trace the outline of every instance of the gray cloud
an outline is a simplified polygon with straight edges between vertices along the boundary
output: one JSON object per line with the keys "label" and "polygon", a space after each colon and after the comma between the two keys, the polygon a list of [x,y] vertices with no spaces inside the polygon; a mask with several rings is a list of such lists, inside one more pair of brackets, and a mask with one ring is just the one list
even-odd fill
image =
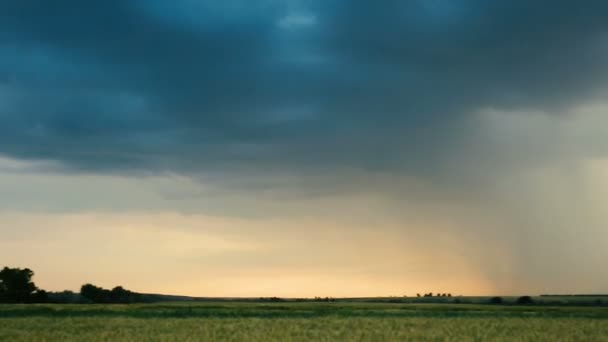
{"label": "gray cloud", "polygon": [[[542,291],[554,284],[597,291],[608,281],[577,265],[600,265],[606,256],[601,244],[607,219],[599,203],[605,203],[604,164],[586,162],[608,156],[604,95],[608,79],[608,2],[437,0],[371,2],[362,0],[260,1],[184,1],[170,4],[162,0],[52,1],[20,0],[0,2],[0,162],[10,164],[1,181],[3,210],[98,211],[163,210],[247,217],[320,218],[340,217],[380,230],[386,225],[396,227],[402,239],[437,252],[441,244],[428,236],[450,238],[444,245],[465,257],[506,293],[525,288]],[[19,168],[20,163],[37,170],[31,176]],[[82,171],[95,177],[69,174]],[[162,177],[139,178],[144,173]],[[84,190],[94,194],[83,200]]]}
{"label": "gray cloud", "polygon": [[[439,169],[449,155],[457,153],[463,138],[477,130],[477,120],[472,114],[481,108],[538,109],[549,112],[582,102],[605,84],[606,37],[608,6],[599,0],[577,5],[564,1],[489,3],[481,1],[388,1],[380,5],[364,1],[314,1],[287,6],[281,1],[249,2],[185,2],[170,7],[161,2],[111,1],[86,2],[64,0],[51,3],[32,0],[1,4],[0,111],[0,153],[15,157],[59,160],[72,167],[99,170],[153,169],[192,173],[221,170],[231,166],[294,170],[304,167],[349,167],[420,174]],[[299,24],[285,26],[287,19]]]}

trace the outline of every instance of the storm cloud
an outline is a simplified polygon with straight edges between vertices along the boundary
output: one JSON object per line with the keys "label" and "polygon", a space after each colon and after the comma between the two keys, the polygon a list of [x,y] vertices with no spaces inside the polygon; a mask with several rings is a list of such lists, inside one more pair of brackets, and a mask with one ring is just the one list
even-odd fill
{"label": "storm cloud", "polygon": [[[606,256],[600,245],[608,219],[597,204],[607,200],[608,140],[605,136],[608,76],[608,2],[536,1],[427,0],[411,1],[318,0],[136,1],[21,0],[0,2],[0,176],[0,210],[70,212],[149,210],[228,216],[284,219],[286,225],[276,231],[296,235],[307,229],[312,234],[330,230],[323,224],[338,218],[341,234],[362,222],[387,241],[400,241],[423,254],[450,250],[498,290],[511,293],[527,289],[583,289],[604,289],[608,280],[575,265],[598,265]],[[288,229],[289,220],[314,217],[319,227]],[[569,269],[570,280],[564,282],[562,266]],[[82,200],[82,188],[96,194]],[[427,236],[447,236],[446,240],[430,241]]]}
{"label": "storm cloud", "polygon": [[388,1],[380,5],[364,1],[273,1],[183,2],[171,7],[161,1],[53,1],[5,2],[0,9],[0,103],[2,116],[0,152],[11,157],[56,160],[75,168],[99,170],[136,169],[197,173],[231,165],[294,169],[319,165],[421,173],[437,168],[479,126],[474,115],[482,108],[539,110],[551,113],[592,97],[606,82],[608,7],[603,1],[586,2],[585,6],[564,2],[408,1]]}

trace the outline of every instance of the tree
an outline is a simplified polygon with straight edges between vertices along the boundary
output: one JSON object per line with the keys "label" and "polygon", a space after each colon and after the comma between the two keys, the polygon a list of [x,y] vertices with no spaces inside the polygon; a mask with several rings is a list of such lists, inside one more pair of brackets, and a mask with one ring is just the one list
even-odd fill
{"label": "tree", "polygon": [[94,303],[108,303],[110,300],[110,291],[104,289],[91,284],[86,284],[81,286],[80,295]]}
{"label": "tree", "polygon": [[78,303],[82,302],[82,298],[79,294],[69,290],[63,290],[65,291],[57,292],[52,292],[48,293],[48,301],[54,303]]}
{"label": "tree", "polygon": [[489,303],[492,304],[499,305],[497,304],[502,304],[503,302],[503,301],[502,297],[499,297],[498,296],[490,298]]}
{"label": "tree", "polygon": [[517,304],[524,305],[529,305],[534,304],[534,303],[533,299],[529,296],[520,296],[516,301]]}
{"label": "tree", "polygon": [[142,301],[142,296],[138,293],[133,292],[125,289],[121,286],[117,286],[110,291],[110,298],[112,303],[131,303],[138,302]]}
{"label": "tree", "polygon": [[0,272],[0,302],[7,303],[26,303],[44,301],[46,300],[46,292],[42,291],[37,292],[37,288],[32,280],[31,280],[35,272],[27,268],[23,269],[17,268],[12,268],[4,267]]}
{"label": "tree", "polygon": [[31,302],[34,303],[45,303],[49,302],[49,296],[47,291],[40,289],[39,289],[31,295]]}
{"label": "tree", "polygon": [[90,284],[86,284],[81,287],[80,295],[89,301],[95,303],[134,303],[143,301],[143,295],[125,289],[121,286],[117,286],[111,290],[109,290]]}

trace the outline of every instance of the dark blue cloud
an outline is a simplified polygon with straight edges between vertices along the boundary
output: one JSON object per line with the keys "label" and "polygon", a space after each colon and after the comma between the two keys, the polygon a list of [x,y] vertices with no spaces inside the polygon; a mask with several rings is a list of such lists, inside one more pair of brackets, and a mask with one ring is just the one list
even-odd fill
{"label": "dark blue cloud", "polygon": [[163,1],[41,1],[25,0],[0,3],[0,153],[14,157],[57,160],[71,167],[100,170],[148,169],[193,172],[243,166],[300,170],[304,167],[330,168],[337,166],[415,172],[437,169],[462,139],[478,128],[471,113],[488,106],[513,109],[534,108],[549,111],[582,102],[606,83],[608,5],[602,1],[588,1],[581,5],[568,1],[511,1],[507,2],[467,1],[311,1],[298,3],[283,1],[185,1],[170,5]]}

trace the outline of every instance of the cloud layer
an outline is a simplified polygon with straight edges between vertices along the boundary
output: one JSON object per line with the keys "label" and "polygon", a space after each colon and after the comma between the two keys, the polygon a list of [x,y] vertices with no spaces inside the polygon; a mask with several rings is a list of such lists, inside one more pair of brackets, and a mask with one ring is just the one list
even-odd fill
{"label": "cloud layer", "polygon": [[458,148],[461,141],[477,129],[476,111],[488,107],[511,110],[532,109],[551,112],[583,102],[605,85],[608,5],[599,0],[576,6],[566,1],[489,3],[478,1],[388,1],[381,6],[364,1],[319,1],[297,2],[275,1],[181,2],[171,7],[160,1],[99,1],[88,3],[66,0],[52,3],[31,0],[1,5],[0,107],[2,114],[0,152],[11,157],[53,159],[76,168],[167,170],[198,173],[232,165],[292,169],[324,165],[424,173],[441,167],[441,162]]}
{"label": "cloud layer", "polygon": [[[392,246],[404,266],[419,256],[438,270],[450,269],[448,258],[433,262],[433,255],[451,255],[485,290],[498,292],[602,290],[608,281],[591,270],[608,256],[597,241],[605,241],[608,217],[597,204],[608,199],[606,119],[608,74],[608,4],[604,1],[504,1],[452,0],[399,1],[275,0],[182,1],[170,4],[162,0],[52,1],[24,0],[0,3],[0,213],[17,212],[36,223],[36,215],[56,214],[64,231],[63,215],[97,212],[101,215],[152,211],[242,218],[248,220],[283,220],[271,225],[286,237],[276,242],[289,245],[289,237],[363,229],[367,232],[349,242],[369,252],[369,268],[385,255],[364,243],[371,233],[387,237],[382,242],[398,241],[413,251],[401,254]],[[316,247],[327,259],[329,273],[344,267],[329,246],[341,240],[332,236],[331,243]],[[257,257],[257,267],[288,252],[270,249]],[[259,224],[242,224],[241,235],[251,237],[262,229]],[[304,264],[302,244],[290,256],[294,266]],[[378,271],[388,278],[393,269],[378,265]],[[290,221],[307,222],[313,217],[317,226],[307,227]],[[355,257],[357,248],[346,247],[345,254]],[[416,275],[403,270],[400,280]],[[5,223],[0,232],[15,232]]]}

